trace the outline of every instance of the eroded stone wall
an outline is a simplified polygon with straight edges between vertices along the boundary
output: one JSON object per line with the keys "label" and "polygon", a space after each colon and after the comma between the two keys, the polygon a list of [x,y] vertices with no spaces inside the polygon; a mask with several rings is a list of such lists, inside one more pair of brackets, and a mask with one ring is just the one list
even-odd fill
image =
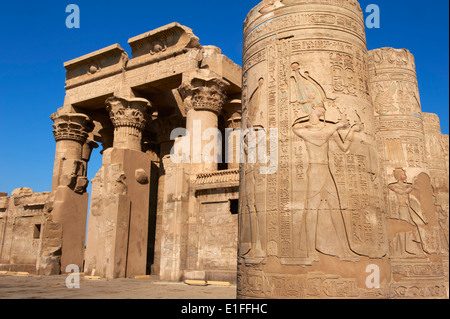
{"label": "eroded stone wall", "polygon": [[62,240],[61,225],[52,221],[51,216],[48,211],[49,192],[39,193],[34,193],[30,188],[21,188],[13,191],[10,197],[3,193],[0,197],[0,270],[26,272],[34,274],[52,275],[60,273],[60,265]]}

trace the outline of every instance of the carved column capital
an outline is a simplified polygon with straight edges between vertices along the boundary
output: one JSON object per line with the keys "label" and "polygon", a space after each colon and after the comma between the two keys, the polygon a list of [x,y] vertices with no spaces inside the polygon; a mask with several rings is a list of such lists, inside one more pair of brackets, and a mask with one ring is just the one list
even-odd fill
{"label": "carved column capital", "polygon": [[150,104],[148,100],[141,98],[136,98],[129,100],[117,97],[112,97],[106,100],[107,107],[107,111],[109,112],[111,120],[113,124],[116,129],[122,127],[132,127],[137,129],[143,131],[147,122],[146,118],[146,114],[149,108],[150,108]]}
{"label": "carved column capital", "polygon": [[186,113],[191,110],[205,110],[213,112],[218,115],[221,113],[223,105],[225,104],[227,96],[225,91],[230,84],[226,81],[217,77],[206,77],[201,74],[197,74],[189,81],[184,82],[179,89],[180,94],[184,101],[186,109]]}
{"label": "carved column capital", "polygon": [[148,100],[141,98],[134,98],[129,100],[117,97],[114,96],[106,100],[107,110],[109,113],[110,117],[115,129],[114,138],[114,147],[125,149],[132,149],[141,151],[142,134],[146,126],[147,122],[146,116],[148,111],[150,108],[150,103]]}
{"label": "carved column capital", "polygon": [[74,113],[59,114],[61,113],[55,113],[50,117],[54,122],[53,126],[54,130],[53,131],[56,142],[63,140],[71,140],[79,142],[83,145],[86,141],[90,132],[92,132],[94,125],[87,115],[82,114]]}

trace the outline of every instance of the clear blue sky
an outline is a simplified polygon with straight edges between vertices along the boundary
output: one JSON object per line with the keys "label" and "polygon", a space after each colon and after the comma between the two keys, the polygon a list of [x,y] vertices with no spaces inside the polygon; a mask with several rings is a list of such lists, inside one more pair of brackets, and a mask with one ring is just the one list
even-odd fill
{"label": "clear blue sky", "polygon": [[[257,4],[260,0],[229,0],[153,1],[131,0],[127,1],[85,0],[42,0],[38,1],[2,1],[0,8],[0,191],[11,193],[15,188],[27,186],[37,192],[50,191],[55,147],[49,116],[63,105],[65,77],[64,62],[118,42],[130,54],[127,39],[175,21],[192,28],[203,45],[215,45],[221,48],[224,54],[241,65],[242,43],[242,24],[249,10]],[[381,9],[381,29],[367,30],[368,49],[383,47],[408,48],[415,56],[423,111],[437,113],[441,119],[443,132],[449,134],[449,0],[424,1],[414,0],[359,0],[363,8],[372,3],[379,5]],[[73,2],[81,8],[81,29],[66,29],[65,22],[67,15],[64,8]],[[98,149],[89,168],[89,178],[93,177],[101,165]]]}

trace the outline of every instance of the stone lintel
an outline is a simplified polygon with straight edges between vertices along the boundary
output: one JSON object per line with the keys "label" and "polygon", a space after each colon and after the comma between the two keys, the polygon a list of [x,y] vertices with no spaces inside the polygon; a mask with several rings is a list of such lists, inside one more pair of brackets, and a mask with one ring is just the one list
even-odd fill
{"label": "stone lintel", "polygon": [[168,64],[166,68],[161,68],[160,64],[152,63],[133,69],[129,69],[124,73],[112,75],[94,81],[83,83],[82,85],[68,88],[66,88],[66,95],[64,105],[70,105],[79,104],[84,102],[94,100],[106,96],[117,95],[124,88],[130,88],[139,87],[147,85],[152,85],[152,83],[158,83],[166,78],[177,76],[181,77],[183,73],[193,69],[199,63],[187,54],[183,54],[172,58],[172,63]]}
{"label": "stone lintel", "polygon": [[69,88],[86,83],[121,72],[124,69],[129,58],[125,50],[121,48],[119,44],[115,44],[64,63],[64,66],[67,71],[66,74],[66,88]]}
{"label": "stone lintel", "polygon": [[223,77],[223,79],[231,84],[227,90],[228,94],[233,94],[240,93],[242,85],[242,68],[226,56],[222,54],[220,49],[214,46],[203,46],[202,54],[201,69],[207,69]]}
{"label": "stone lintel", "polygon": [[183,26],[175,22],[159,28],[131,38],[128,42],[132,50],[132,55],[134,59],[140,57],[148,55],[153,56],[162,54],[166,52],[170,53],[181,50],[191,48],[201,48],[198,37],[195,36],[190,28]]}
{"label": "stone lintel", "polygon": [[[212,46],[201,46],[197,37],[193,34],[191,29],[176,23],[172,23],[155,30],[134,37],[129,40],[133,58],[129,59],[124,50],[117,44],[70,61],[64,64],[67,70],[66,93],[64,104],[64,110],[71,112],[75,111],[74,106],[80,107],[84,109],[96,109],[99,105],[98,101],[114,95],[125,96],[135,88],[141,90],[150,87],[163,91],[176,90],[178,86],[177,82],[185,79],[187,74],[200,69],[206,69],[216,73],[218,77],[230,83],[226,90],[227,97],[240,96],[242,82],[241,67],[222,54],[219,48]],[[173,83],[175,87],[170,87]]]}

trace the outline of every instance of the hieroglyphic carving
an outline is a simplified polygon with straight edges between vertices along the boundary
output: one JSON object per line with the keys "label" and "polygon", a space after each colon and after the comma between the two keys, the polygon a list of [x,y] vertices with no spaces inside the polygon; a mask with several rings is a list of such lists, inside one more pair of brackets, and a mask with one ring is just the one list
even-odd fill
{"label": "hieroglyphic carving", "polygon": [[320,13],[296,13],[294,14],[281,15],[255,27],[249,31],[247,28],[244,32],[244,46],[246,47],[250,46],[252,42],[257,41],[260,37],[271,33],[282,28],[297,27],[301,26],[308,27],[316,25],[325,25],[332,26],[353,34],[364,42],[365,42],[365,35],[363,22],[342,14]]}
{"label": "hieroglyphic carving", "polygon": [[270,296],[271,298],[290,299],[323,298],[359,298],[364,294],[369,292],[358,287],[356,279],[352,278],[343,278],[338,275],[328,275],[321,272],[311,272],[307,274],[298,275],[264,274],[263,272],[255,270],[244,273],[239,273],[238,282],[240,283],[237,287],[242,287],[238,293],[251,297],[255,297],[262,298]]}
{"label": "hieroglyphic carving", "polygon": [[259,51],[253,55],[247,60],[245,62],[243,66],[243,73],[245,73],[246,72],[257,64],[263,62],[265,59],[266,61],[266,50],[264,49]]}
{"label": "hieroglyphic carving", "polygon": [[388,243],[387,232],[384,213],[380,209],[370,206],[366,206],[360,210],[352,212],[351,221],[352,221],[351,230],[350,245],[354,251],[361,255],[373,258],[379,258],[386,255],[388,248]]}
{"label": "hieroglyphic carving", "polygon": [[[419,259],[426,264],[426,255],[433,255],[433,262],[439,259],[435,252],[443,247],[435,239],[446,235],[440,224],[423,223],[426,231],[421,232],[415,223],[391,218],[392,212],[398,212],[398,194],[387,186],[395,187],[392,178],[392,170],[396,167],[405,167],[408,173],[416,176],[427,169],[424,133],[413,57],[405,50],[382,49],[381,58],[371,55],[369,75],[369,57],[365,45],[365,39],[352,29],[352,24],[336,26],[343,12],[327,7],[331,1],[272,1],[268,0],[253,9],[245,23],[244,42],[244,78],[252,87],[244,94],[248,97],[258,92],[258,80],[263,80],[265,106],[254,112],[266,111],[261,116],[261,125],[267,128],[279,128],[279,168],[277,174],[266,176],[264,181],[255,177],[265,188],[267,260],[259,264],[249,264],[240,258],[238,296],[248,297],[301,298],[388,298],[400,295],[399,287],[405,287],[411,296],[417,287],[425,294],[433,295],[427,289],[434,286],[441,290],[442,279],[426,274],[418,281],[399,280],[404,275],[390,272],[389,263],[404,260]],[[343,275],[342,268],[347,274],[375,259],[385,277],[381,289],[367,290],[361,289],[363,277]],[[417,205],[427,212],[422,215],[426,219],[435,213],[442,215],[441,221],[445,227],[445,213],[432,212],[430,195],[421,197],[425,190],[418,183],[409,196],[411,206]],[[394,248],[397,239],[417,245],[422,254],[397,255]],[[365,19],[352,9],[345,11],[347,19],[362,25]],[[286,117],[294,127],[290,135],[283,133]],[[314,116],[318,117],[318,126],[309,123]],[[363,123],[367,124],[364,130],[356,130]],[[417,197],[417,204],[411,204],[413,197]],[[322,114],[313,114],[322,107]],[[373,110],[374,101],[378,112]],[[288,102],[283,98],[287,92]],[[286,89],[286,70],[288,78]],[[307,272],[312,269],[318,273]]]}
{"label": "hieroglyphic carving", "polygon": [[403,114],[408,115],[419,114],[421,111],[421,106],[415,67],[414,58],[408,50],[398,50],[391,48],[384,48],[369,51],[369,64],[371,79],[371,91],[376,113],[381,115],[392,114]]}
{"label": "hieroglyphic carving", "polygon": [[356,95],[356,82],[354,69],[353,62],[353,58],[351,55],[336,53],[330,53],[331,68],[333,76],[333,80],[334,90],[335,93],[343,93],[352,95]]}
{"label": "hieroglyphic carving", "polygon": [[418,117],[402,116],[381,116],[377,125],[377,131],[381,132],[386,131],[392,131],[393,129],[398,130],[408,131],[412,131],[423,134],[423,124],[422,120]]}
{"label": "hieroglyphic carving", "polygon": [[[267,256],[278,256],[281,248],[279,241],[280,241],[280,237],[278,211],[278,172],[266,176],[267,189],[266,193],[267,221]],[[268,47],[268,95],[267,124],[269,129],[274,129],[278,128],[277,100],[278,100],[277,79],[277,62],[279,53],[276,46],[273,44]]]}
{"label": "hieroglyphic carving", "polygon": [[281,250],[281,257],[287,257],[292,256],[292,229],[291,192],[291,176],[289,166],[289,161],[292,156],[290,153],[290,143],[289,138],[290,134],[289,123],[290,116],[289,99],[290,54],[290,47],[289,40],[285,40],[278,43],[278,94],[278,104],[279,144],[279,166],[278,170],[279,214]]}

